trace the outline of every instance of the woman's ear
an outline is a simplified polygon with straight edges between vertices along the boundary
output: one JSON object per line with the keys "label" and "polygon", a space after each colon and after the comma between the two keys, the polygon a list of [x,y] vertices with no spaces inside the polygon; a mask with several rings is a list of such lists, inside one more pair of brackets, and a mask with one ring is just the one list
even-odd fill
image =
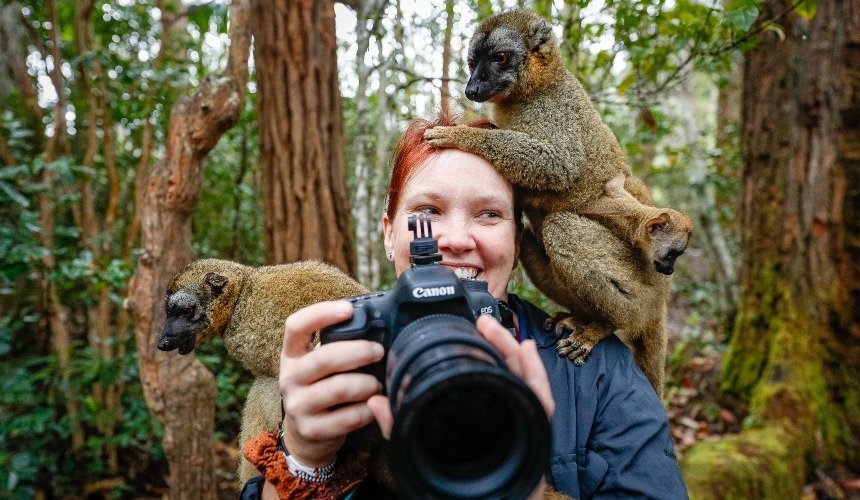
{"label": "woman's ear", "polygon": [[384,245],[387,258],[392,261],[394,260],[394,245],[393,224],[386,212],[383,216],[382,221],[384,240]]}

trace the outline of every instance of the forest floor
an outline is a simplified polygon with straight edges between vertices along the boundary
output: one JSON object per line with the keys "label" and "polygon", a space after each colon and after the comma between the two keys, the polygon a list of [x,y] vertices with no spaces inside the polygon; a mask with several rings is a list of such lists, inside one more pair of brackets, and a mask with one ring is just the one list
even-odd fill
{"label": "forest floor", "polygon": [[[718,325],[700,324],[695,337],[683,334],[691,312],[683,305],[672,304],[669,310],[668,326],[669,338],[669,358],[667,362],[667,386],[664,400],[677,455],[679,460],[689,448],[701,441],[717,440],[724,435],[740,432],[748,415],[748,409],[743,402],[722,392],[720,388],[720,373],[726,338],[720,333]],[[860,479],[845,471],[824,471],[819,469],[812,472],[813,476],[803,487],[802,500],[825,499],[845,499],[860,500]]]}

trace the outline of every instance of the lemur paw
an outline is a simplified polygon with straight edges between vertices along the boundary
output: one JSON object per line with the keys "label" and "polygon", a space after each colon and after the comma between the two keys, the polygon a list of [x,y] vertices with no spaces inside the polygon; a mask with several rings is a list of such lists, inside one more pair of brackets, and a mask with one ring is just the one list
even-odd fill
{"label": "lemur paw", "polygon": [[589,342],[583,342],[582,339],[578,339],[575,333],[572,333],[566,338],[560,340],[557,345],[557,351],[559,356],[566,357],[577,365],[582,365],[586,361],[594,346],[594,344]]}
{"label": "lemur paw", "polygon": [[557,313],[547,321],[554,323],[554,330],[557,337],[565,337],[558,341],[556,348],[559,355],[568,358],[577,365],[582,365],[587,359],[596,344],[601,340],[612,333],[611,329],[598,323],[583,324],[576,321],[574,317],[568,313]]}
{"label": "lemur paw", "polygon": [[430,146],[442,148],[451,147],[457,147],[460,143],[457,139],[456,126],[436,126],[436,127],[429,129],[424,132],[424,137]]}

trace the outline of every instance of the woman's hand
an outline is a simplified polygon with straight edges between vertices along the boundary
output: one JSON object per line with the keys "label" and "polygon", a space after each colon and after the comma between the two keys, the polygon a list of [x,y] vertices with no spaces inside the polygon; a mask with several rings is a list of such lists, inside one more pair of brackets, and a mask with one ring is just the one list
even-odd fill
{"label": "woman's hand", "polygon": [[[508,331],[492,317],[483,315],[478,318],[476,326],[483,337],[501,353],[510,370],[519,377],[529,386],[539,399],[549,418],[553,415],[555,407],[546,371],[539,357],[534,340],[527,340],[519,344]],[[388,398],[380,395],[373,395],[367,404],[379,424],[384,436],[388,440],[393,424],[393,419]]]}
{"label": "woman's hand", "polygon": [[279,382],[285,416],[283,424],[285,445],[294,459],[305,466],[322,467],[332,462],[348,433],[372,422],[374,417],[367,404],[368,398],[381,393],[381,385],[372,375],[350,372],[356,368],[382,360],[383,348],[379,343],[363,340],[341,341],[319,346],[315,349],[310,348],[312,337],[317,330],[348,319],[352,314],[352,305],[346,301],[328,301],[305,307],[290,315],[285,322],[285,332],[280,360]]}

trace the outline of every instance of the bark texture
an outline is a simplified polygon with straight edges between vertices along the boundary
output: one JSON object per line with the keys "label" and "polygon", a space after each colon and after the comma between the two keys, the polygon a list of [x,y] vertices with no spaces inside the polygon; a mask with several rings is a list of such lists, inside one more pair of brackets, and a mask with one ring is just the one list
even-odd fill
{"label": "bark texture", "polygon": [[860,258],[857,205],[860,166],[860,0],[820,0],[815,16],[809,23],[791,11],[790,0],[770,0],[763,3],[762,20],[790,12],[780,18],[785,38],[772,30],[761,31],[758,45],[746,54],[743,81],[743,120],[741,141],[743,162],[742,257],[739,311],[723,374],[723,389],[749,397],[752,417],[761,425],[715,443],[703,443],[688,453],[683,464],[693,498],[724,498],[734,491],[762,498],[798,498],[807,475],[841,467],[856,468],[860,460],[857,444],[860,433],[860,338],[857,271]]}
{"label": "bark texture", "polygon": [[214,498],[216,482],[213,459],[214,401],[216,391],[214,376],[193,356],[181,356],[174,352],[167,353],[156,350],[156,337],[164,322],[163,300],[170,279],[192,259],[191,236],[191,217],[196,205],[202,179],[203,160],[224,133],[237,122],[243,105],[247,78],[247,61],[250,41],[247,21],[250,10],[246,0],[233,0],[230,9],[230,54],[227,67],[222,74],[205,78],[192,98],[178,100],[171,111],[165,156],[150,172],[146,194],[140,207],[142,252],[129,287],[129,306],[135,321],[135,336],[140,358],[140,374],[148,407],[164,426],[163,444],[170,467],[170,498]]}
{"label": "bark texture", "polygon": [[253,23],[258,93],[258,113],[262,171],[266,261],[271,264],[315,259],[330,263],[351,274],[355,272],[355,258],[352,245],[349,204],[344,173],[342,112],[338,78],[333,1],[329,0],[311,1],[287,0],[254,0]]}

